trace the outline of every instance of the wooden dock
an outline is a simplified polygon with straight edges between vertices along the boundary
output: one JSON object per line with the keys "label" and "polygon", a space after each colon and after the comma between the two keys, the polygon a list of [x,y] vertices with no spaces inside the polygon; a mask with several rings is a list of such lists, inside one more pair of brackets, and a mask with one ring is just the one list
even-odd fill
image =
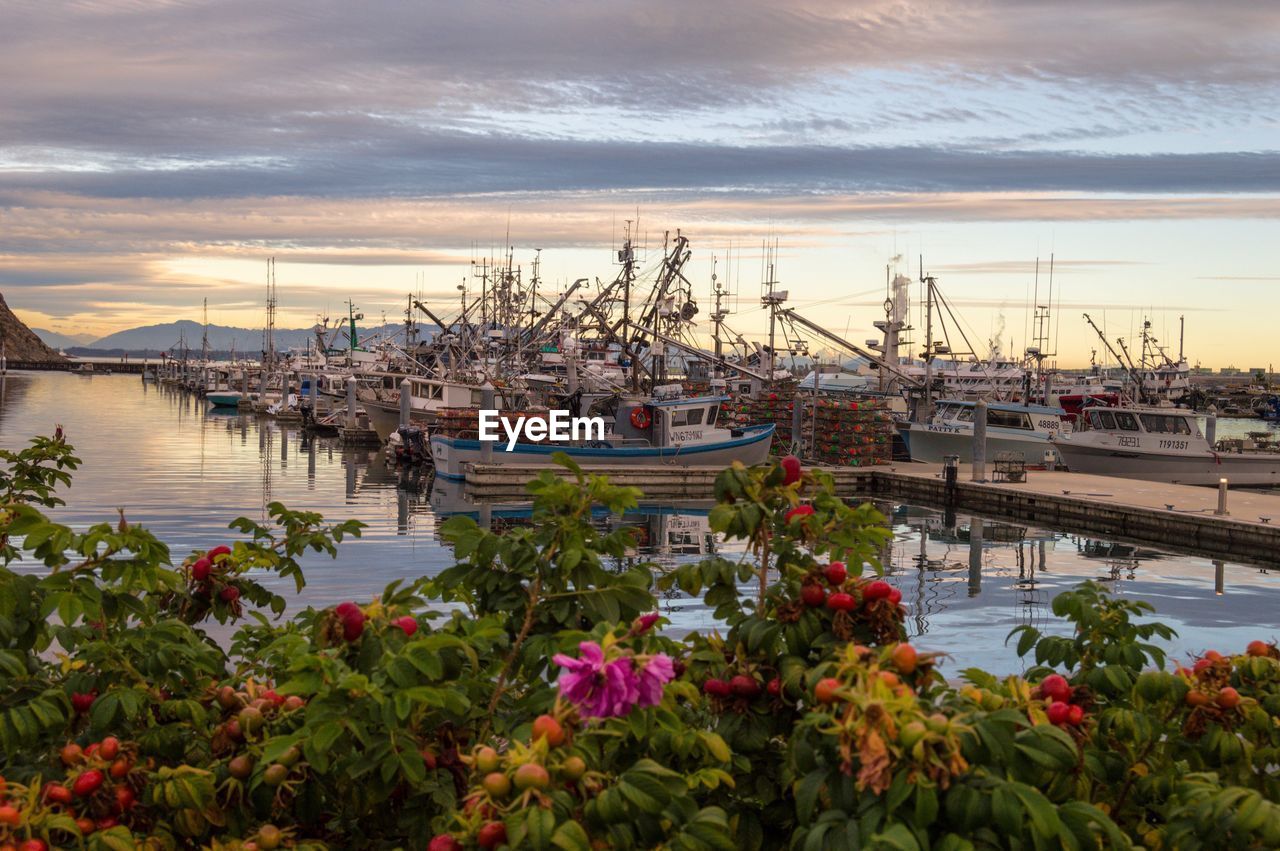
{"label": "wooden dock", "polygon": [[[947,486],[941,465],[900,463],[894,465],[857,468],[823,468],[835,478],[837,492],[852,499],[883,499],[965,511],[995,518],[1023,521],[1051,528],[1116,536],[1135,541],[1187,548],[1255,561],[1280,563],[1280,494],[1258,491],[1231,490],[1227,498],[1228,515],[1216,515],[1218,492],[1211,488],[1166,484],[1065,472],[1029,471],[1024,483],[971,482],[968,465],[961,465],[955,486]],[[718,470],[653,466],[590,470],[608,476],[613,483],[640,488],[648,499],[709,499]],[[489,464],[469,468],[464,493],[474,501],[517,500],[528,497],[525,484],[544,468]]]}

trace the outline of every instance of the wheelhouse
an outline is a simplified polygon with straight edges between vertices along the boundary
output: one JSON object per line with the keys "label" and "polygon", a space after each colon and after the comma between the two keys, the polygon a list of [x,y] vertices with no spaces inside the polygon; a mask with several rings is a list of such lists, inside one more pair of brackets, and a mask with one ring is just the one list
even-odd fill
{"label": "wheelhouse", "polygon": [[[1025,431],[1061,431],[1069,428],[1069,423],[1063,419],[1062,410],[1034,405],[1029,406],[990,404],[987,409],[987,427]],[[975,417],[976,403],[963,401],[944,401],[938,403],[935,410],[935,422],[945,425],[972,427]]]}
{"label": "wheelhouse", "polygon": [[1200,430],[1194,414],[1175,412],[1140,412],[1115,409],[1093,409],[1085,412],[1086,422],[1090,430],[1142,433],[1168,435],[1200,436]]}

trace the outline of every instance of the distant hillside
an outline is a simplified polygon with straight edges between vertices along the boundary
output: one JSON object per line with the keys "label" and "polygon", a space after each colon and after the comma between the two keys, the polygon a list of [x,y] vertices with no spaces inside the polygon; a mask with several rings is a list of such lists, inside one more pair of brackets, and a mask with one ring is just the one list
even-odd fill
{"label": "distant hillside", "polygon": [[[72,344],[85,349],[136,352],[150,351],[155,352],[175,350],[181,341],[190,350],[199,351],[205,330],[200,323],[188,320],[174,322],[140,327],[117,332],[85,344]],[[228,326],[210,325],[208,329],[208,343],[211,350],[224,351],[234,350],[241,353],[261,352],[263,345],[263,329],[251,329]],[[313,329],[276,329],[274,337],[277,349],[304,348],[315,339]],[[400,325],[386,325],[381,329],[385,335],[393,335],[403,330]],[[358,326],[357,330],[362,339],[380,329]],[[344,345],[346,339],[344,333],[337,345]],[[326,338],[332,338],[332,328]]]}
{"label": "distant hillside", "polygon": [[5,355],[9,361],[59,361],[64,360],[56,351],[48,346],[29,328],[13,314],[0,293],[0,337],[4,342]]}
{"label": "distant hillside", "polygon": [[89,334],[66,334],[39,328],[30,329],[44,342],[49,346],[56,349],[65,349],[70,347],[87,345],[96,339],[95,335]]}

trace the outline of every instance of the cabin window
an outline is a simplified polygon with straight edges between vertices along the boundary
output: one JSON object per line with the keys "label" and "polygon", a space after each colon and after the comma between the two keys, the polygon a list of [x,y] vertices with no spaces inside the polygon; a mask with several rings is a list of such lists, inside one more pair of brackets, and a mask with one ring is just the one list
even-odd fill
{"label": "cabin window", "polygon": [[1164,415],[1164,413],[1142,413],[1142,427],[1153,434],[1192,434],[1192,429],[1186,417]]}
{"label": "cabin window", "polygon": [[1140,414],[1144,428],[1150,433],[1163,434],[1191,434],[1191,428],[1184,417],[1154,414]]}
{"label": "cabin window", "polygon": [[704,411],[701,407],[672,411],[670,425],[674,427],[699,425],[703,423]]}
{"label": "cabin window", "polygon": [[1089,415],[1090,427],[1102,430],[1114,430],[1116,427],[1114,413],[1107,411],[1090,411]]}
{"label": "cabin window", "polygon": [[967,407],[961,407],[957,413],[956,420],[962,422],[973,422],[973,408]]}
{"label": "cabin window", "polygon": [[1008,411],[989,409],[987,413],[987,425],[992,426],[1006,428],[1022,429],[1031,430],[1029,418],[1026,414]]}
{"label": "cabin window", "polygon": [[1121,430],[1134,431],[1139,431],[1138,424],[1133,414],[1127,412],[1117,411],[1114,414],[1117,428]]}
{"label": "cabin window", "polygon": [[713,405],[708,410],[706,424],[709,428],[715,426],[716,421],[719,410],[719,405]]}

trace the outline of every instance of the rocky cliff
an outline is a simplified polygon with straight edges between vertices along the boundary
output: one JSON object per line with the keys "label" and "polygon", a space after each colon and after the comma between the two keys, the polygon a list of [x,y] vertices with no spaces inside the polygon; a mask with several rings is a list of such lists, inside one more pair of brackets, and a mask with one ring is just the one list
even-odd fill
{"label": "rocky cliff", "polygon": [[61,361],[65,359],[40,340],[37,335],[12,313],[1,294],[0,297],[0,340],[4,341],[5,356],[9,362],[34,362]]}

